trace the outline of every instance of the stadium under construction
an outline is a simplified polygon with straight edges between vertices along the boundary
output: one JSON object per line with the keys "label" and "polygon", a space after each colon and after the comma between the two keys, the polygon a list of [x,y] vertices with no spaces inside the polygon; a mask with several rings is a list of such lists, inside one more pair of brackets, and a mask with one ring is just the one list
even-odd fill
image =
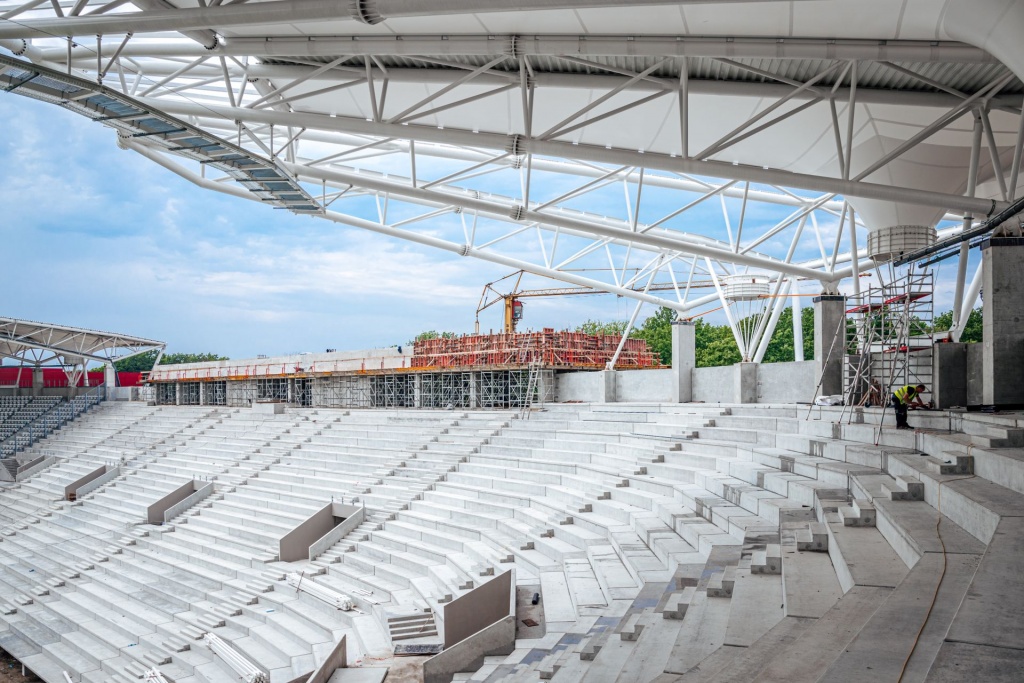
{"label": "stadium under construction", "polygon": [[[488,683],[547,680],[557,683],[1019,683],[1024,669],[1024,234],[1024,0],[517,0],[230,0],[0,0],[0,96],[29,106],[58,107],[113,133],[111,143],[208,192],[277,209],[290,240],[319,220],[514,271],[513,292],[486,289],[478,310],[505,301],[504,332],[421,340],[406,347],[163,365],[164,340],[2,316],[0,321],[0,632],[6,674],[47,683]],[[559,282],[558,295],[603,292],[633,305],[622,336],[513,330],[524,298],[555,290],[519,290],[522,273]],[[723,318],[736,364],[698,368],[696,317]],[[631,336],[646,306],[671,310],[671,363]],[[156,360],[145,377],[115,372],[115,365],[146,353]],[[792,358],[763,362],[777,336],[792,341]],[[803,313],[813,307],[813,353],[805,356]],[[964,330],[980,304],[981,342],[969,343]],[[38,318],[56,306],[37,296]]]}

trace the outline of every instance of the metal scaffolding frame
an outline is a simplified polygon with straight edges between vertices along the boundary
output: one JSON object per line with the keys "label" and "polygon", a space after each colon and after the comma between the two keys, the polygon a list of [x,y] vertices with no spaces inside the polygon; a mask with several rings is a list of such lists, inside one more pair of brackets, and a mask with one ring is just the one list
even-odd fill
{"label": "metal scaffolding frame", "polygon": [[205,384],[204,391],[204,405],[212,405],[223,406],[227,405],[227,381],[212,381]]}
{"label": "metal scaffolding frame", "polygon": [[202,389],[200,382],[179,382],[180,394],[180,405],[186,405],[195,406],[201,404]]}
{"label": "metal scaffolding frame", "polygon": [[314,379],[312,387],[312,405],[325,407],[342,408],[372,408],[371,393],[371,377],[364,375],[356,375],[333,375],[318,377]]}
{"label": "metal scaffolding frame", "polygon": [[929,271],[915,271],[912,267],[907,273],[879,286],[869,288],[849,298],[848,319],[845,338],[844,399],[845,406],[860,405],[870,393],[872,382],[878,382],[882,405],[888,405],[888,398],[895,388],[908,384],[923,384],[932,390],[934,345],[934,274]]}
{"label": "metal scaffolding frame", "polygon": [[370,376],[370,407],[377,408],[409,408],[416,407],[416,377],[410,374],[399,374],[389,373]]}

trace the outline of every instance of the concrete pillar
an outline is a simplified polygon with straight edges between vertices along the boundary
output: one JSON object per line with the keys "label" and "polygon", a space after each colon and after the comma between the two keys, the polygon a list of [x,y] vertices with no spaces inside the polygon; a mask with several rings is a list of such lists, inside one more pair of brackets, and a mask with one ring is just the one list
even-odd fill
{"label": "concrete pillar", "polygon": [[673,374],[672,397],[674,403],[692,402],[692,377],[695,366],[695,324],[688,321],[678,321],[673,323],[671,328],[672,340],[672,368]]}
{"label": "concrete pillar", "polygon": [[295,389],[295,378],[288,378],[286,382],[286,402],[290,404],[294,403]]}
{"label": "concrete pillar", "polygon": [[757,403],[757,371],[759,364],[751,362],[742,362],[733,366],[735,371],[734,380],[736,384],[734,388],[734,395],[739,403]]}
{"label": "concrete pillar", "polygon": [[415,374],[413,377],[413,388],[414,398],[413,407],[418,408],[423,408],[422,394],[423,396],[422,387],[422,374]]}
{"label": "concrete pillar", "polygon": [[41,395],[44,384],[43,371],[39,366],[32,368],[32,387],[31,394],[33,397],[37,397]]}
{"label": "concrete pillar", "polygon": [[206,391],[207,383],[202,381],[199,385],[199,401],[200,405],[206,405]]}
{"label": "concrete pillar", "polygon": [[107,388],[108,392],[112,389],[117,386],[117,374],[113,364],[109,363],[104,365],[104,382]]}
{"label": "concrete pillar", "polygon": [[182,388],[180,382],[175,382],[175,405],[181,405],[182,393]]}
{"label": "concrete pillar", "polygon": [[480,373],[476,372],[470,372],[469,393],[469,408],[475,408],[479,407],[479,394],[478,394],[480,382]]}
{"label": "concrete pillar", "polygon": [[932,398],[937,409],[946,409],[957,406],[964,407],[968,406],[967,395],[967,343],[940,343],[933,346],[933,375],[931,391]]}
{"label": "concrete pillar", "polygon": [[982,243],[983,342],[982,401],[983,405],[1010,406],[1024,405],[1024,384],[1020,381],[1024,373],[1024,278],[1020,277],[1024,269],[1024,238],[1012,237],[991,237]]}
{"label": "concrete pillar", "polygon": [[616,372],[612,370],[605,370],[600,372],[602,381],[601,385],[602,389],[601,394],[598,398],[600,403],[612,403],[616,402]]}
{"label": "concrete pillar", "polygon": [[842,378],[843,364],[845,352],[845,338],[846,300],[845,296],[824,294],[813,299],[814,311],[814,358],[816,377],[821,383],[819,394],[823,396],[841,394],[843,389]]}

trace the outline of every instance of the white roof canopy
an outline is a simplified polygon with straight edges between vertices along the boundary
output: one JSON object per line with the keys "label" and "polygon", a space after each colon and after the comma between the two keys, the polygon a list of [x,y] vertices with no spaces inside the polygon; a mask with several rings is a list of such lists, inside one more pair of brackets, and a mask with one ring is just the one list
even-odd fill
{"label": "white roof canopy", "polygon": [[63,365],[74,365],[90,361],[106,363],[154,350],[163,350],[166,343],[127,335],[11,318],[0,317],[0,358],[13,358],[32,365],[41,365],[55,361]]}

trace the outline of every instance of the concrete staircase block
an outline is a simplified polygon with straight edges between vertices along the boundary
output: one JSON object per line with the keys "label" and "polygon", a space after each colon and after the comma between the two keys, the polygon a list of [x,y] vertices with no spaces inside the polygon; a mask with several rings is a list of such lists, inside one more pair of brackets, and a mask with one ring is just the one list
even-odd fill
{"label": "concrete staircase block", "polygon": [[687,586],[681,592],[672,594],[669,599],[664,611],[662,613],[663,619],[676,620],[683,620],[691,603],[696,590],[696,586]]}

